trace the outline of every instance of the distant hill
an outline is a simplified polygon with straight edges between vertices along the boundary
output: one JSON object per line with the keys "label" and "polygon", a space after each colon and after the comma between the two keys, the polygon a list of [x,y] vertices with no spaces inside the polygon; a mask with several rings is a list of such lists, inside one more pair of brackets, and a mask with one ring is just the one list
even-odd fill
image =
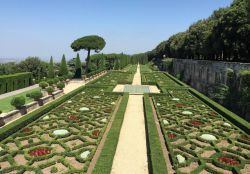
{"label": "distant hill", "polygon": [[14,58],[0,58],[0,63],[4,63],[13,62],[17,62],[15,63],[20,62],[20,59]]}

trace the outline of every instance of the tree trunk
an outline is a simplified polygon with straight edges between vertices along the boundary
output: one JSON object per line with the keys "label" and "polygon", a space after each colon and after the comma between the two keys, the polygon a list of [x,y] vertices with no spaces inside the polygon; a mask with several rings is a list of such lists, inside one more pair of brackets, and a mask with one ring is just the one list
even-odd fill
{"label": "tree trunk", "polygon": [[88,48],[88,53],[86,61],[86,68],[85,73],[88,73],[89,68],[90,54],[90,48]]}

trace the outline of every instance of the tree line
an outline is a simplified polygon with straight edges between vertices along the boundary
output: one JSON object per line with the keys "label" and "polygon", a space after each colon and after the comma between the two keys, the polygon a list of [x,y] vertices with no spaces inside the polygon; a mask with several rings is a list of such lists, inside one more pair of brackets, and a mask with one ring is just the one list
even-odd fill
{"label": "tree line", "polygon": [[250,0],[234,0],[232,4],[228,7],[222,8],[215,10],[211,16],[206,19],[200,20],[196,22],[189,27],[187,31],[178,33],[172,36],[167,40],[160,43],[156,48],[151,51],[147,52],[150,59],[154,58],[159,59],[166,57],[189,59],[207,60],[228,61],[250,62]]}

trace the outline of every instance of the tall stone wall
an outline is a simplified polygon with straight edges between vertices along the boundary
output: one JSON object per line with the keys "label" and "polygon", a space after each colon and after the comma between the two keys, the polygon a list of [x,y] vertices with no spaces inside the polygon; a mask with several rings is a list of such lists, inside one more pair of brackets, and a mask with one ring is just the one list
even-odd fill
{"label": "tall stone wall", "polygon": [[250,69],[250,63],[246,63],[226,62],[213,61],[201,60],[179,59],[173,59],[173,73],[176,77],[176,75],[180,75],[183,77],[183,81],[188,82],[191,86],[200,91],[204,93],[206,93],[207,88],[212,85],[221,84],[225,84],[226,86],[227,80],[227,73],[229,69],[233,70],[236,74],[239,74],[239,71],[245,69]]}

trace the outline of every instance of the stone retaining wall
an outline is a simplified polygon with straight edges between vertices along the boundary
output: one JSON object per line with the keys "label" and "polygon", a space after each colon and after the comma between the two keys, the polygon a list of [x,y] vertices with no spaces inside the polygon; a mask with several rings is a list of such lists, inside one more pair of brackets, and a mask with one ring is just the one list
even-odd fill
{"label": "stone retaining wall", "polygon": [[193,87],[198,90],[202,92],[206,92],[207,87],[216,84],[226,84],[227,82],[227,73],[229,69],[233,70],[236,74],[238,74],[240,70],[246,69],[250,69],[250,63],[225,62],[215,61],[200,60],[180,59],[173,59],[173,73],[175,76],[179,75],[183,75],[183,81],[187,82]]}

